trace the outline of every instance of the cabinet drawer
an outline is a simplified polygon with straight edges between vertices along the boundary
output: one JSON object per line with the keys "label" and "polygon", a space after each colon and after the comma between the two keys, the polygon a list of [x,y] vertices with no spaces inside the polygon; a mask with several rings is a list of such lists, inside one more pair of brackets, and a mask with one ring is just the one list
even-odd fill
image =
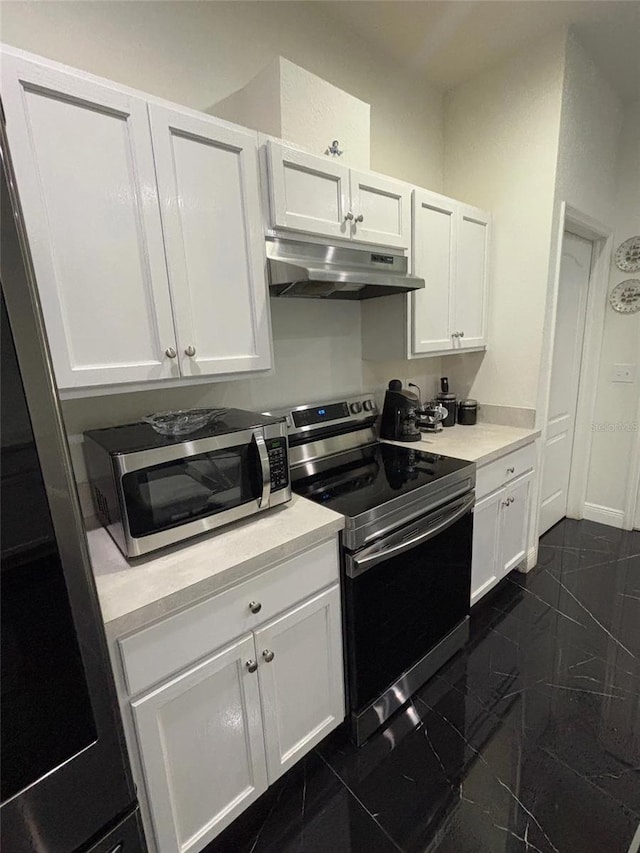
{"label": "cabinet drawer", "polygon": [[[129,694],[133,696],[184,668],[240,635],[253,630],[303,599],[339,580],[339,564],[337,539],[321,544],[280,564],[244,582],[120,641],[119,646]],[[257,613],[251,612],[250,602],[260,606]]]}
{"label": "cabinet drawer", "polygon": [[476,494],[479,499],[501,487],[506,483],[520,476],[536,466],[536,450],[535,443],[531,443],[502,457],[497,460],[479,468],[476,477]]}

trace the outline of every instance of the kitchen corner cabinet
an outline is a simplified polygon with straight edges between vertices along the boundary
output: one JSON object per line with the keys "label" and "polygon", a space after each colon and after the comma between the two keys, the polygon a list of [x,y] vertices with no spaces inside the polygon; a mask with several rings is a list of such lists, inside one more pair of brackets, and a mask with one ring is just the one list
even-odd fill
{"label": "kitchen corner cabinet", "polygon": [[138,793],[152,824],[145,827],[159,853],[195,853],[204,847],[288,769],[344,720],[345,710],[338,552],[335,538],[299,554],[239,584],[119,640],[122,679],[127,694],[121,697],[134,768],[139,767]]}
{"label": "kitchen corner cabinet", "polygon": [[483,348],[487,343],[488,270],[489,256],[490,214],[437,194],[421,190],[413,190],[413,272],[426,280],[424,289],[411,294],[412,350],[413,355],[452,352]]}
{"label": "kitchen corner cabinet", "polygon": [[409,187],[399,182],[371,172],[363,172],[348,168],[334,158],[321,157],[269,140],[267,144],[268,182],[270,201],[271,225],[274,230],[294,231],[320,236],[373,244],[403,250],[408,249],[410,244],[411,199]]}
{"label": "kitchen corner cabinet", "polygon": [[476,488],[478,498],[474,510],[474,523],[472,567],[471,604],[475,604],[506,575],[523,562],[527,554],[528,532],[532,487],[534,478],[535,446],[531,444],[479,469]]}
{"label": "kitchen corner cabinet", "polygon": [[142,95],[112,83],[41,60],[35,61],[2,49],[2,95],[7,131],[58,387],[64,390],[255,370],[271,366],[262,229],[258,199],[257,134],[231,129],[207,117],[195,118],[192,112],[157,107]]}

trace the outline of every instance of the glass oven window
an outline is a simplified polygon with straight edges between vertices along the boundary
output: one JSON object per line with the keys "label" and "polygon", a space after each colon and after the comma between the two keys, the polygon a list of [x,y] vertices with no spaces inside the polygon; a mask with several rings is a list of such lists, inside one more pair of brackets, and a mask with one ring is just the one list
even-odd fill
{"label": "glass oven window", "polygon": [[261,469],[256,445],[252,443],[204,453],[165,463],[125,474],[121,479],[131,535],[140,537],[225,511],[259,499],[262,488]]}
{"label": "glass oven window", "polygon": [[376,698],[406,670],[435,646],[469,611],[473,516],[470,512],[438,535],[406,552],[389,558],[354,578],[345,578],[345,599],[349,629],[347,639],[351,706],[360,709]]}

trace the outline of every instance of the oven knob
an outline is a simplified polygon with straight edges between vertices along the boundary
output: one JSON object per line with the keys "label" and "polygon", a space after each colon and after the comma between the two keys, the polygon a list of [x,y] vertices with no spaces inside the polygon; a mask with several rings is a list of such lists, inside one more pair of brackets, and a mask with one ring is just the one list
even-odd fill
{"label": "oven knob", "polygon": [[364,410],[367,411],[372,411],[374,407],[374,404],[372,400],[365,400],[363,406],[364,404]]}
{"label": "oven knob", "polygon": [[362,404],[359,402],[354,402],[350,405],[350,409],[353,414],[357,414],[361,413],[362,409]]}

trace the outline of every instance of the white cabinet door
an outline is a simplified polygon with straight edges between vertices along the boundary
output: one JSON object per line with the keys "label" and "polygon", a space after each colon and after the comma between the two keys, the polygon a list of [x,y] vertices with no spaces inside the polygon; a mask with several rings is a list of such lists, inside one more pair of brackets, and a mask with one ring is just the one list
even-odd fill
{"label": "white cabinet door", "polygon": [[502,576],[499,563],[500,557],[499,545],[501,510],[505,490],[501,490],[479,501],[474,508],[474,520],[472,562],[471,604],[474,604],[498,582]]}
{"label": "white cabinet door", "polygon": [[501,507],[500,536],[500,577],[505,575],[523,561],[526,555],[530,500],[530,495],[533,473],[529,473],[505,486]]}
{"label": "white cabinet door", "polygon": [[8,135],[58,386],[68,388],[159,379],[178,375],[177,361],[166,356],[165,351],[176,346],[173,324],[150,134],[145,101],[110,87],[18,57],[2,55],[2,97]]}
{"label": "white cabinet door", "polygon": [[351,229],[347,215],[349,211],[349,169],[333,159],[315,156],[269,140],[268,145],[269,182],[272,222],[274,228],[293,230],[326,236],[350,239]]}
{"label": "white cabinet door", "polygon": [[245,664],[256,661],[253,635],[247,635],[132,704],[157,846],[162,853],[184,853],[201,849],[266,789],[267,779],[257,670],[251,673]]}
{"label": "white cabinet door", "polygon": [[350,186],[351,208],[354,218],[351,222],[351,234],[353,240],[401,249],[408,249],[410,242],[411,214],[411,190],[400,183],[384,177],[350,169]]}
{"label": "white cabinet door", "polygon": [[264,241],[260,207],[256,133],[223,127],[213,119],[202,118],[150,104],[149,109],[171,289],[176,323],[181,370],[184,376],[227,374],[270,368],[271,360]]}
{"label": "white cabinet door", "polygon": [[339,585],[336,585],[271,622],[255,633],[263,706],[269,782],[274,781],[344,719],[343,673]]}
{"label": "white cabinet door", "polygon": [[451,349],[452,343],[450,324],[455,273],[456,203],[444,196],[420,190],[413,190],[413,273],[425,279],[425,288],[411,293],[412,317],[412,349],[415,354],[434,352]]}
{"label": "white cabinet door", "polygon": [[485,346],[487,342],[487,317],[490,215],[476,208],[459,203],[459,214],[457,239],[456,266],[452,329],[454,346],[458,349]]}

